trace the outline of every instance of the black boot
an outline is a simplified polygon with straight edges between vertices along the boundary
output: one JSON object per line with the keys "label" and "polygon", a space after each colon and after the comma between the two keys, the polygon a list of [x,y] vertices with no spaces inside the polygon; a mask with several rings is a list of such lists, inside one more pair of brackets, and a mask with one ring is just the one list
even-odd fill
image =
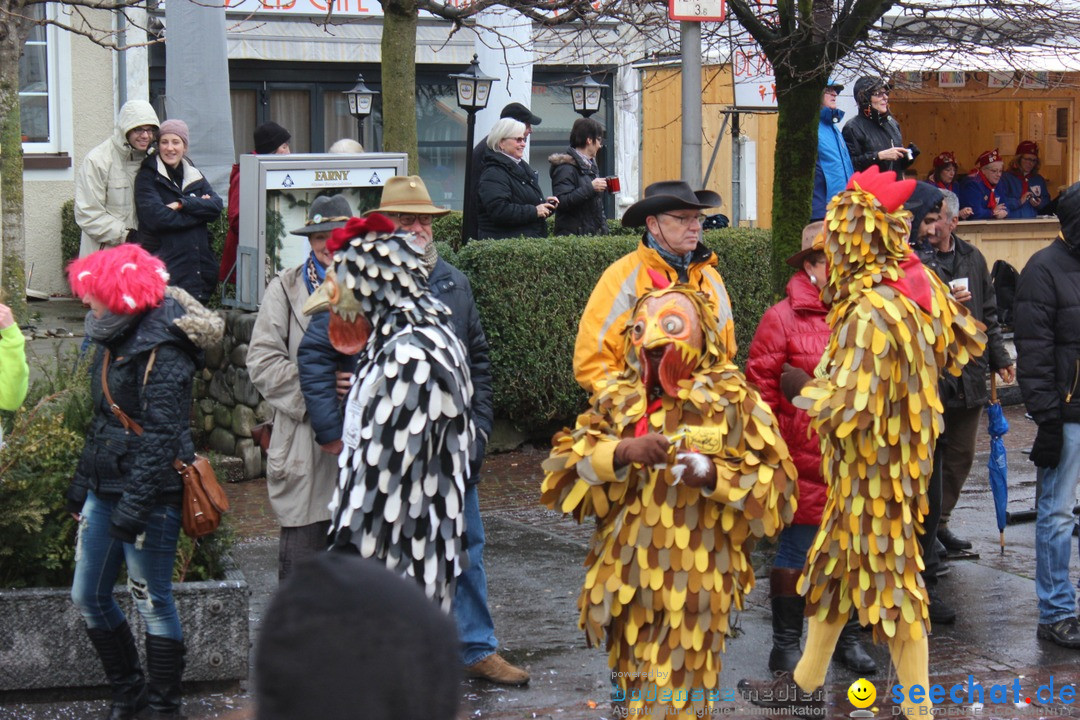
{"label": "black boot", "polygon": [[147,634],[146,639],[148,685],[149,695],[149,704],[152,711],[151,718],[179,718],[181,703],[181,681],[185,664],[183,643],[169,638]]}
{"label": "black boot", "polygon": [[121,626],[112,631],[87,628],[87,633],[102,663],[112,691],[112,700],[109,713],[104,717],[108,720],[130,720],[148,705],[148,693],[135,642],[128,624],[124,622]]}
{"label": "black boot", "polygon": [[773,637],[773,645],[768,664],[769,668],[773,673],[782,672],[792,672],[801,656],[800,644],[803,626],[804,599],[796,593],[796,584],[801,571],[787,568],[773,568],[770,574],[770,590],[772,613]]}
{"label": "black boot", "polygon": [[862,645],[859,638],[860,628],[858,620],[853,618],[844,627],[839,637],[833,658],[838,660],[851,671],[863,676],[875,674],[877,669],[875,662]]}

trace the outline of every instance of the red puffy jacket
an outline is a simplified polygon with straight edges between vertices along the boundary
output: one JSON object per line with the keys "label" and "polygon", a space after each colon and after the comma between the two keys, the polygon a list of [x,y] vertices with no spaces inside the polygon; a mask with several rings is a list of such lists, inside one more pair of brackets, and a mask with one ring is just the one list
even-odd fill
{"label": "red puffy jacket", "polygon": [[798,507],[792,524],[819,525],[828,492],[822,478],[820,443],[816,432],[808,433],[810,421],[807,414],[790,403],[779,389],[782,366],[787,363],[813,374],[825,350],[830,333],[826,318],[828,310],[805,272],[799,271],[789,281],[786,288],[787,298],[768,309],[762,318],[750,346],[746,369],[747,378],[760,388],[761,394],[776,415],[781,433],[787,443],[798,472]]}

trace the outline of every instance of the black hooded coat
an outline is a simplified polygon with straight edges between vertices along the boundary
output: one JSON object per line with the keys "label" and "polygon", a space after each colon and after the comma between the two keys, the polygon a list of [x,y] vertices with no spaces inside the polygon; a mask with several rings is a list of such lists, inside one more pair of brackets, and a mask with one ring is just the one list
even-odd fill
{"label": "black hooded coat", "polygon": [[899,179],[903,177],[904,170],[913,162],[914,157],[893,161],[879,160],[877,155],[880,151],[893,147],[902,147],[902,137],[899,125],[889,113],[881,114],[870,106],[872,93],[887,86],[879,77],[862,77],[857,80],[854,86],[854,95],[860,112],[845,125],[842,132],[855,171],[862,171],[875,164],[883,171],[895,171]]}

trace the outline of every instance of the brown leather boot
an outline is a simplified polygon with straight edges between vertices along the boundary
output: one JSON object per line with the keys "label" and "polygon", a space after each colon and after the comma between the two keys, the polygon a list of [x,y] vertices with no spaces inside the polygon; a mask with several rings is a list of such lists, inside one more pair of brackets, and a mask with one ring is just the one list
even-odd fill
{"label": "brown leather boot", "polygon": [[527,670],[512,665],[497,653],[493,653],[466,668],[466,677],[471,678],[484,679],[497,684],[519,686],[527,684],[531,678]]}

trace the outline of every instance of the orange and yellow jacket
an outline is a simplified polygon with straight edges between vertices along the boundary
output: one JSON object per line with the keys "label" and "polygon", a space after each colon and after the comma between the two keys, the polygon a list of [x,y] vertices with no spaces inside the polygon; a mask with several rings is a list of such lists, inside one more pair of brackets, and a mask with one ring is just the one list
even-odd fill
{"label": "orange and yellow jacket", "polygon": [[[665,275],[674,285],[678,283],[677,272],[653,249],[648,247],[643,240],[636,250],[622,257],[606,269],[593,291],[581,319],[576,340],[573,365],[576,380],[591,396],[599,380],[618,375],[625,366],[622,335],[638,296],[654,286],[646,270],[653,269]],[[700,243],[693,255],[688,273],[688,284],[707,295],[717,317],[728,358],[735,358],[736,346],[731,305],[724,283],[716,267],[718,262],[715,254]]]}

